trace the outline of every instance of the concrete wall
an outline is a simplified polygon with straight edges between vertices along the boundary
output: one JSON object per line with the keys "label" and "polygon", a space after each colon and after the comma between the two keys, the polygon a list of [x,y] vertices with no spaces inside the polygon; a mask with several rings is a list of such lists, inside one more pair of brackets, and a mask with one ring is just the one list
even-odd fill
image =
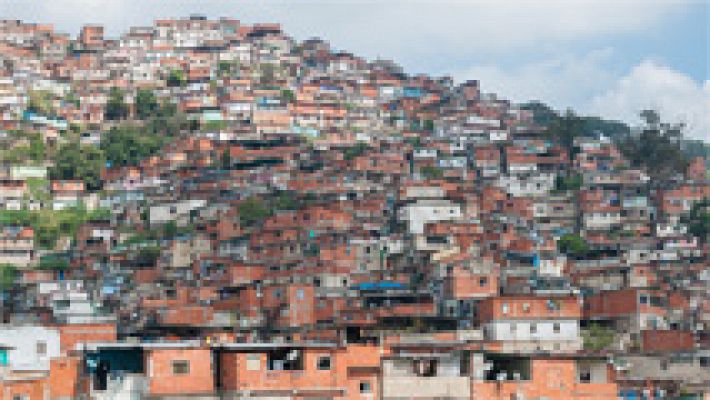
{"label": "concrete wall", "polygon": [[[50,359],[60,355],[60,334],[57,329],[35,326],[12,326],[4,325],[0,327],[0,344],[6,345],[13,348],[8,351],[9,367],[14,370],[23,371],[49,371],[50,367]],[[42,346],[47,350],[44,353],[38,352]]]}
{"label": "concrete wall", "polygon": [[384,377],[382,383],[382,399],[389,399],[437,398],[456,399],[470,399],[470,393],[471,383],[469,377]]}
{"label": "concrete wall", "polygon": [[391,399],[432,398],[463,399],[470,399],[470,393],[471,381],[469,376],[461,376],[461,359],[460,354],[454,353],[447,357],[436,357],[435,376],[419,376],[415,373],[417,360],[412,358],[401,358],[382,360],[382,399]]}
{"label": "concrete wall", "polygon": [[[529,340],[546,341],[569,340],[579,340],[579,322],[575,320],[516,320],[514,321],[494,321],[484,324],[484,330],[488,339],[493,340]],[[559,332],[554,332],[554,324],[559,324]],[[531,332],[531,325],[535,324],[536,332]]]}
{"label": "concrete wall", "polygon": [[178,202],[158,205],[150,207],[150,224],[157,224],[166,223],[170,221],[178,220],[178,218],[188,216],[191,210],[194,210],[206,206],[206,200],[187,200]]}
{"label": "concrete wall", "polygon": [[[700,360],[701,352],[692,352],[684,354],[675,354],[668,356],[630,356],[621,358],[627,363],[629,369],[628,374],[629,378],[648,379],[678,379],[686,382],[705,383],[710,382],[710,370],[700,366]],[[710,356],[710,352],[706,351],[702,355],[704,358]]]}
{"label": "concrete wall", "polygon": [[436,201],[420,201],[402,208],[399,216],[400,220],[407,221],[410,233],[419,234],[423,234],[425,224],[431,222],[456,220],[462,217],[460,205],[447,201],[434,200]]}

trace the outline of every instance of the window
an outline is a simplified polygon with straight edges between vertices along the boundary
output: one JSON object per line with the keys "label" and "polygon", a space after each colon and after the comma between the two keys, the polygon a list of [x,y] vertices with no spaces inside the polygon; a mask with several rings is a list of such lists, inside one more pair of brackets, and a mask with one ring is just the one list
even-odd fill
{"label": "window", "polygon": [[504,356],[492,357],[485,356],[483,361],[492,366],[486,373],[485,378],[488,381],[525,380],[531,380],[531,361],[529,358]]}
{"label": "window", "polygon": [[668,360],[672,364],[681,364],[692,365],[694,361],[694,357],[692,355],[688,354],[678,354],[673,356]]}
{"label": "window", "polygon": [[560,324],[558,323],[553,323],[553,332],[556,333],[560,333]]}
{"label": "window", "polygon": [[534,323],[533,322],[530,326],[530,333],[533,334],[537,333],[537,325]]}
{"label": "window", "polygon": [[46,355],[47,353],[47,345],[45,341],[38,341],[36,344],[36,351],[37,355]]}
{"label": "window", "polygon": [[530,310],[530,304],[528,303],[523,303],[522,308],[524,312],[529,312]]}
{"label": "window", "polygon": [[479,286],[482,287],[486,286],[488,282],[488,281],[487,277],[483,277],[479,278]]}
{"label": "window", "polygon": [[507,303],[503,303],[502,306],[502,312],[503,314],[507,314],[509,310],[509,307]]}
{"label": "window", "polygon": [[268,370],[275,371],[304,370],[302,351],[298,349],[278,349],[267,352],[267,366]]}
{"label": "window", "polygon": [[511,323],[510,326],[510,331],[511,333],[515,333],[517,330],[517,324],[513,323]]}
{"label": "window", "polygon": [[186,375],[190,373],[190,365],[189,361],[185,360],[174,360],[176,361],[172,361],[172,367],[173,375]]}
{"label": "window", "polygon": [[254,354],[252,355],[248,355],[247,358],[247,362],[246,366],[247,370],[252,371],[257,371],[261,369],[261,359],[259,355],[258,354]]}
{"label": "window", "polygon": [[361,394],[362,393],[370,393],[371,391],[371,385],[369,381],[361,381],[359,385]]}
{"label": "window", "polygon": [[30,398],[26,395],[22,394],[15,394],[12,399],[15,400],[27,400]]}
{"label": "window", "polygon": [[437,366],[438,360],[430,359],[425,359],[423,360],[415,360],[413,365],[414,369],[414,375],[421,377],[432,377],[437,375]]}
{"label": "window", "polygon": [[330,370],[331,368],[331,360],[330,356],[324,356],[318,358],[317,365],[318,370]]}
{"label": "window", "polygon": [[579,382],[584,383],[590,383],[591,381],[591,371],[587,368],[585,368],[579,372]]}
{"label": "window", "polygon": [[662,298],[658,296],[653,296],[651,297],[650,298],[650,305],[656,307],[661,307],[664,305],[663,302]]}
{"label": "window", "polygon": [[55,306],[56,310],[65,310],[69,308],[71,303],[70,304],[70,300],[66,299],[61,299],[63,300],[56,300],[55,302]]}

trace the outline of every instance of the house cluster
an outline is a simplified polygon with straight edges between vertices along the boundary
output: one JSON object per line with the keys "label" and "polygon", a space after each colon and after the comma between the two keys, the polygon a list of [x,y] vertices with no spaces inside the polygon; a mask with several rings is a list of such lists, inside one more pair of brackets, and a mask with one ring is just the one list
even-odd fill
{"label": "house cluster", "polygon": [[[455,84],[452,79],[407,74],[391,60],[366,60],[316,39],[298,41],[286,35],[278,24],[246,25],[237,20],[194,17],[156,21],[153,26],[133,28],[118,38],[105,38],[102,26],[84,26],[77,38],[55,32],[51,26],[0,20],[0,143],[6,148],[61,145],[78,137],[83,148],[99,148],[117,121],[106,116],[110,94],[119,88],[131,123],[137,119],[138,90],[152,92],[159,104],[171,104],[199,129],[177,132],[160,151],[133,163],[107,163],[100,168],[100,184],[49,178],[52,160],[0,160],[0,263],[16,273],[0,275],[0,398],[18,400],[173,398],[366,399],[526,399],[700,398],[710,390],[710,272],[707,238],[693,234],[691,212],[710,197],[706,160],[695,158],[685,172],[661,184],[626,160],[613,141],[603,135],[577,137],[569,147],[549,138],[531,110],[481,91],[478,80]],[[42,222],[20,225],[11,217],[25,211],[46,219],[77,208],[107,211],[80,223],[75,234],[46,249]],[[37,137],[17,137],[16,131],[35,132]]]}

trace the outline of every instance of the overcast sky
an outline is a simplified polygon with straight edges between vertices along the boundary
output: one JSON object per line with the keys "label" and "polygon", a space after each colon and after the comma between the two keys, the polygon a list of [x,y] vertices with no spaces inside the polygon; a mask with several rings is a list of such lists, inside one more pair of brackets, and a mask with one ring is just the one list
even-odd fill
{"label": "overcast sky", "polygon": [[611,0],[577,1],[572,0],[514,1],[499,0],[481,1],[373,1],[179,0],[0,0],[0,17],[53,24],[59,30],[75,34],[83,23],[102,23],[111,35],[117,35],[131,26],[150,24],[155,18],[182,17],[197,13],[210,17],[229,16],[245,22],[281,22],[288,34],[300,39],[316,36],[329,40],[334,47],[372,58],[379,56],[397,61],[409,72],[423,72],[436,75],[450,74],[457,80],[480,79],[483,91],[491,91],[516,101],[539,99],[559,108],[573,107],[581,112],[637,123],[638,110],[650,107],[659,108],[666,119],[686,122],[689,127],[688,135],[710,141],[710,83],[709,78],[710,0]]}

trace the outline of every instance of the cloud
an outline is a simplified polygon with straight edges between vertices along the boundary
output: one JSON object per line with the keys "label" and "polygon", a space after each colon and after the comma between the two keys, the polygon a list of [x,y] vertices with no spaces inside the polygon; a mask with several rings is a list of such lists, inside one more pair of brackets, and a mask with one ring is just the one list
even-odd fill
{"label": "cloud", "polygon": [[[697,0],[621,0],[609,3],[592,0],[549,0],[538,2],[507,0],[442,1],[420,0],[394,0],[385,2],[370,0],[244,0],[0,0],[0,16],[54,24],[58,29],[75,33],[83,23],[103,23],[111,35],[119,34],[131,26],[151,24],[157,18],[183,17],[195,12],[213,17],[225,16],[239,19],[246,23],[263,22],[281,22],[288,33],[299,39],[318,36],[330,41],[334,47],[372,58],[379,56],[395,60],[412,72],[451,73],[456,79],[480,79],[484,90],[497,93],[517,101],[539,99],[559,108],[573,107],[581,111],[636,123],[638,109],[656,105],[670,118],[681,117],[688,121],[691,136],[707,138],[708,123],[700,109],[707,109],[708,83],[700,84],[679,72],[652,62],[630,59],[621,42],[631,36],[653,39],[665,32],[659,29],[697,9]],[[701,40],[683,45],[704,50]]]}
{"label": "cloud", "polygon": [[0,14],[5,18],[21,18],[56,23],[59,28],[74,31],[85,21],[106,24],[110,33],[117,34],[136,24],[145,24],[156,18],[185,16],[191,13],[202,13],[212,17],[229,16],[249,22],[282,22],[289,31],[300,37],[321,35],[344,48],[372,56],[377,55],[414,57],[431,51],[432,46],[472,54],[483,52],[494,54],[547,42],[557,43],[647,30],[661,21],[686,10],[689,0],[663,1],[630,0],[616,1],[613,6],[589,0],[549,0],[541,2],[525,2],[508,0],[450,1],[394,0],[385,2],[372,0],[314,1],[282,0],[243,1],[204,0],[0,0]]}
{"label": "cloud", "polygon": [[495,65],[508,66],[543,56],[557,56],[561,53],[605,46],[610,42],[625,38],[656,38],[661,27],[672,27],[697,9],[697,0],[616,0],[612,6],[597,0],[546,0],[541,2],[506,0],[390,0],[386,1],[362,0],[83,0],[0,0],[0,16],[56,25],[56,29],[76,34],[83,23],[104,23],[110,36],[116,36],[133,26],[151,24],[154,19],[186,16],[196,13],[215,18],[222,16],[236,18],[246,23],[265,22],[280,22],[289,34],[298,39],[319,36],[331,42],[334,48],[351,51],[370,59],[380,57],[394,60],[413,73],[440,73],[494,60]]}
{"label": "cloud", "polygon": [[652,108],[656,109],[660,112],[663,119],[669,122],[686,122],[686,136],[710,142],[710,117],[707,112],[710,108],[710,81],[698,82],[687,75],[653,60],[645,60],[633,67],[629,73],[617,80],[613,87],[593,97],[589,103],[589,111],[611,118],[615,118],[632,123],[639,122],[638,114],[640,110]]}
{"label": "cloud", "polygon": [[453,73],[456,80],[480,79],[483,91],[496,93],[503,97],[518,102],[540,100],[558,109],[572,108],[585,115],[597,115],[605,118],[619,120],[635,125],[639,123],[639,112],[644,109],[654,108],[660,111],[662,117],[669,122],[684,122],[686,126],[686,136],[710,142],[710,118],[707,113],[710,108],[710,81],[700,82],[657,61],[643,60],[626,71],[620,70],[614,66],[614,51],[608,48],[593,51],[581,56],[567,54],[546,59],[533,61],[507,69],[491,64],[477,66]]}
{"label": "cloud", "polygon": [[462,71],[453,72],[453,76],[459,81],[467,79],[480,79],[482,91],[496,93],[503,97],[519,102],[531,100],[540,100],[560,109],[578,106],[588,100],[589,93],[597,90],[605,84],[614,80],[614,72],[609,69],[614,53],[611,48],[596,49],[581,56],[566,54],[522,64],[512,68],[505,69],[493,64],[472,67]]}

